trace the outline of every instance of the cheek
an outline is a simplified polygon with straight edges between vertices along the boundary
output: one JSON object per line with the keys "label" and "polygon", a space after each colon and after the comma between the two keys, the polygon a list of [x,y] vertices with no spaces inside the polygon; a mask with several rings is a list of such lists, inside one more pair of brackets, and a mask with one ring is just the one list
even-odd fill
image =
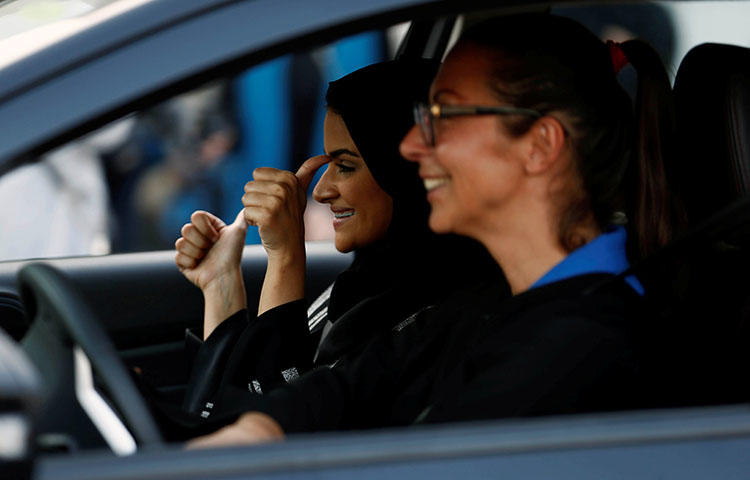
{"label": "cheek", "polygon": [[480,193],[482,185],[491,182],[487,179],[492,175],[482,166],[486,154],[479,149],[473,148],[450,149],[446,148],[442,151],[437,150],[437,156],[449,178],[447,186],[447,198],[437,198],[444,201],[440,202],[440,207],[449,211],[457,211],[476,208],[481,198]]}
{"label": "cheek", "polygon": [[342,251],[348,251],[369,245],[384,237],[387,232],[391,222],[393,209],[393,202],[391,197],[381,189],[371,177],[366,179],[359,177],[356,182],[351,182],[341,186],[340,192],[347,204],[356,209],[357,213],[350,227],[338,230],[335,237],[336,248]]}
{"label": "cheek", "polygon": [[364,214],[362,218],[366,223],[362,225],[363,241],[370,243],[374,242],[385,236],[391,222],[393,209],[393,203],[391,197],[375,185],[376,188],[371,190],[367,198],[367,202],[363,212]]}
{"label": "cheek", "polygon": [[497,144],[476,142],[462,145],[461,149],[436,149],[437,156],[450,179],[444,195],[438,195],[432,206],[432,212],[430,216],[430,228],[437,233],[457,233],[471,236],[474,228],[486,221],[488,215],[495,213],[509,203],[514,194],[521,173],[520,166],[507,151],[499,150]]}

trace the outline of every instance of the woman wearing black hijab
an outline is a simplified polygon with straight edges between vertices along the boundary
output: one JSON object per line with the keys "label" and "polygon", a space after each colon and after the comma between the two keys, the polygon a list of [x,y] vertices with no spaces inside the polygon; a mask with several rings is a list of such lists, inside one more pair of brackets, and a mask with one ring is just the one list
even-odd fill
{"label": "woman wearing black hijab", "polygon": [[[403,160],[398,151],[400,141],[413,124],[411,105],[424,96],[439,65],[427,60],[397,60],[368,66],[329,84],[325,136],[325,155],[310,158],[296,174],[268,168],[255,169],[254,180],[245,186],[244,209],[231,226],[205,212],[196,212],[178,240],[176,263],[185,276],[203,290],[205,302],[204,341],[199,348],[183,408],[207,418],[214,410],[216,392],[227,384],[261,394],[317,365],[331,365],[345,354],[362,347],[376,335],[399,324],[466,283],[500,278],[499,271],[482,247],[469,239],[431,234],[427,224],[429,208],[416,166]],[[306,312],[304,297],[304,230],[302,223],[306,190],[316,169],[327,163],[328,168],[313,192],[315,200],[329,205],[334,215],[336,249],[355,252],[355,260]],[[257,225],[269,258],[257,316],[249,319],[239,263],[246,225]]]}

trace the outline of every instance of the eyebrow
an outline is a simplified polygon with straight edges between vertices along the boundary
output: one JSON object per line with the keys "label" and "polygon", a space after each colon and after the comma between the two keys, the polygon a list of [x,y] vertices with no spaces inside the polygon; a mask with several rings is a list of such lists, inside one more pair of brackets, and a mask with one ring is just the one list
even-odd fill
{"label": "eyebrow", "polygon": [[452,90],[446,89],[441,89],[433,94],[432,97],[432,101],[439,103],[439,97],[441,97],[445,95],[449,95],[457,97],[461,96]]}
{"label": "eyebrow", "polygon": [[342,155],[347,155],[352,156],[358,158],[361,156],[354,151],[344,148],[340,149],[338,149],[333,151],[327,154],[331,157],[336,158]]}

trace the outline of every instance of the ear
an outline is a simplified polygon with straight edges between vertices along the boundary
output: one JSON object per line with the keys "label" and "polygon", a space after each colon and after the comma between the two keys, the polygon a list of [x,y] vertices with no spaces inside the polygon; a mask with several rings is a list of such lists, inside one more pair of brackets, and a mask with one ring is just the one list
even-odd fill
{"label": "ear", "polygon": [[527,153],[525,157],[524,167],[527,174],[532,175],[542,174],[558,164],[561,160],[565,142],[565,131],[561,123],[556,119],[550,116],[543,116],[535,122],[531,129],[526,133],[527,139]]}

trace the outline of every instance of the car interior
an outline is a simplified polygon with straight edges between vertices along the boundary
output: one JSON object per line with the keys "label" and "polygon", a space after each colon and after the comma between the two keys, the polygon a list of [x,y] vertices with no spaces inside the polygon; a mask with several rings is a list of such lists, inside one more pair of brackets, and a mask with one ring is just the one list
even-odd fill
{"label": "car interior", "polygon": [[[0,326],[9,338],[0,338],[5,343],[19,342],[38,372],[41,391],[36,417],[35,451],[47,455],[65,455],[91,450],[110,450],[123,455],[163,444],[162,436],[132,376],[136,375],[163,396],[180,399],[189,375],[191,353],[185,349],[186,329],[201,330],[203,309],[200,291],[185,280],[175,266],[173,249],[164,248],[97,255],[0,261]],[[670,358],[663,359],[664,370],[653,374],[671,386],[672,392],[658,408],[742,404],[750,398],[747,378],[750,367],[750,294],[744,284],[750,261],[750,47],[707,42],[692,48],[679,62],[674,81],[677,132],[673,158],[668,159],[667,174],[676,200],[684,207],[686,226],[669,246],[630,268],[644,283],[661,322],[653,330],[674,340]],[[514,10],[518,7],[465,13],[449,1],[432,11],[397,11],[368,21],[385,29],[415,17],[408,28],[402,28],[393,56],[441,57],[456,39],[462,27],[480,17]],[[217,83],[217,79],[235,78],[253,66],[286,51],[280,47],[259,55],[242,55],[204,71],[194,72],[170,86],[158,86],[152,93],[113,110],[126,119],[153,112],[172,99]],[[351,256],[338,253],[329,241],[307,243],[307,298],[315,299],[351,261]],[[265,268],[265,253],[261,245],[246,245],[242,265],[250,310],[256,307]],[[363,29],[364,21],[346,25],[340,32],[330,28],[317,33],[314,44],[323,45]],[[563,7],[542,4],[531,8],[567,11],[578,9],[581,18],[586,18],[590,3]],[[108,112],[85,126],[86,134],[95,128],[105,129],[115,114]],[[60,148],[74,139],[70,131],[45,144],[45,148]],[[129,442],[107,437],[119,424],[125,429]]]}

